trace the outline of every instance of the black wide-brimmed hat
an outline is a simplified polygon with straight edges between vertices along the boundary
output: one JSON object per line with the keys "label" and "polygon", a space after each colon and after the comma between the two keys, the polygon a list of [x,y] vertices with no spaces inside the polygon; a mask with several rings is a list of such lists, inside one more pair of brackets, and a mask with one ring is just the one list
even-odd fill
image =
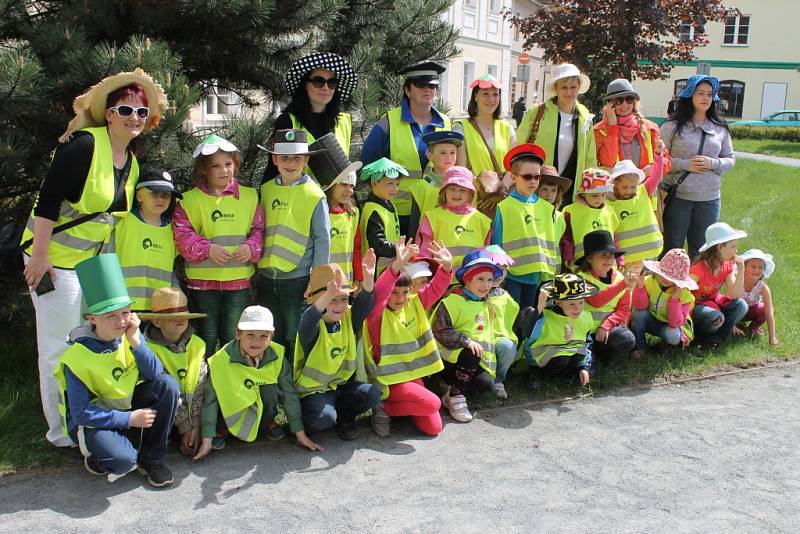
{"label": "black wide-brimmed hat", "polygon": [[326,190],[337,183],[345,183],[355,186],[356,182],[356,173],[363,165],[359,161],[351,163],[332,131],[313,142],[308,149],[314,151],[321,150],[310,157],[309,166],[322,189]]}
{"label": "black wide-brimmed hat", "polygon": [[542,290],[546,291],[550,299],[559,300],[575,300],[587,298],[599,292],[599,288],[592,284],[587,282],[580,276],[570,273],[564,274],[556,275],[554,279],[542,285]]}
{"label": "black wide-brimmed hat", "polygon": [[309,73],[316,69],[322,69],[329,70],[335,73],[338,84],[336,89],[339,93],[340,101],[344,102],[349,99],[358,83],[358,76],[349,63],[339,55],[329,52],[315,52],[294,62],[286,74],[284,80],[284,86],[289,96],[293,96],[300,85],[306,81]]}
{"label": "black wide-brimmed hat", "polygon": [[597,230],[586,233],[583,240],[583,253],[581,257],[585,257],[591,254],[609,253],[617,257],[624,255],[625,251],[619,250],[615,245],[611,234],[605,230]]}

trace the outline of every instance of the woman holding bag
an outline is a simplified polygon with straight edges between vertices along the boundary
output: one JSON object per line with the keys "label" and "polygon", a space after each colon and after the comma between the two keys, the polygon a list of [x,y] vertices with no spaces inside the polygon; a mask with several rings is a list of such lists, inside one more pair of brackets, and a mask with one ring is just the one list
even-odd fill
{"label": "woman holding bag", "polygon": [[502,86],[496,78],[488,73],[471,82],[472,92],[467,110],[469,118],[455,123],[453,130],[464,135],[465,141],[459,149],[456,165],[469,168],[477,178],[477,207],[484,214],[493,219],[496,206],[504,197],[510,181],[504,184],[504,173],[501,163],[511,146],[516,145],[516,137],[514,129],[509,123],[500,118],[501,110],[500,106]]}

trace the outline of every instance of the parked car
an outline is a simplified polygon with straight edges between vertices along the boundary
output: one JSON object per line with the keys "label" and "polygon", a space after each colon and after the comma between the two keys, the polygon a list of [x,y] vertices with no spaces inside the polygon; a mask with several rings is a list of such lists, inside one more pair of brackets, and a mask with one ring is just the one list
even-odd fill
{"label": "parked car", "polygon": [[762,120],[737,121],[730,124],[734,126],[749,126],[772,127],[800,127],[800,110],[782,110],[771,115]]}

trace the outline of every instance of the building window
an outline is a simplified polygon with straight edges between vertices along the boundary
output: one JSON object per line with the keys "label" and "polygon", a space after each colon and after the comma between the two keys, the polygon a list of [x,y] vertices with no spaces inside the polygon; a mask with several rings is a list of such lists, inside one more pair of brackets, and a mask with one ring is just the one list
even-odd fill
{"label": "building window", "polygon": [[726,16],[723,43],[725,45],[732,45],[745,46],[749,44],[749,36],[750,16]]}
{"label": "building window", "polygon": [[722,80],[720,86],[718,108],[721,114],[727,117],[738,118],[742,117],[744,94],[745,96],[745,83],[737,80]]}
{"label": "building window", "polygon": [[487,67],[487,71],[490,75],[495,77],[496,79],[498,76],[498,67],[495,65],[488,65]]}
{"label": "building window", "polygon": [[497,35],[499,30],[499,21],[496,19],[490,18],[488,22],[488,33],[491,35]]}
{"label": "building window", "polygon": [[464,12],[464,21],[463,26],[465,29],[469,29],[474,30],[476,27],[476,17],[475,13]]}
{"label": "building window", "polygon": [[240,106],[240,101],[239,96],[225,88],[219,88],[214,81],[206,87],[206,96],[204,100],[204,110],[206,116],[235,116]]}
{"label": "building window", "polygon": [[[520,32],[519,27],[518,25],[514,25],[514,32],[513,37],[515,41],[519,41],[520,39]],[[516,12],[515,15],[516,18],[520,18],[521,16],[520,12]]]}
{"label": "building window", "polygon": [[674,82],[674,89],[673,94],[677,95],[678,94],[685,88],[689,80],[685,79],[679,79]]}
{"label": "building window", "polygon": [[474,9],[478,8],[477,7],[478,0],[464,0],[464,7]]}
{"label": "building window", "polygon": [[694,40],[694,28],[692,22],[685,22],[679,25],[678,35],[681,42],[688,42]]}
{"label": "building window", "polygon": [[466,112],[471,96],[471,89],[469,86],[471,82],[475,79],[475,64],[472,62],[464,61],[463,65],[462,96],[462,111]]}
{"label": "building window", "polygon": [[512,104],[517,101],[517,79],[514,75],[511,80],[510,100]]}
{"label": "building window", "polygon": [[493,13],[498,14],[503,6],[503,0],[490,0],[489,5],[490,12]]}

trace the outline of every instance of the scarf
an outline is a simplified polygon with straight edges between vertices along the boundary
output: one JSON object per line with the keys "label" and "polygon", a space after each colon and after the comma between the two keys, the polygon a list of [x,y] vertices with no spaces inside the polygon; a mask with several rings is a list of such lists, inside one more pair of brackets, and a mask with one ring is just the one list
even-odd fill
{"label": "scarf", "polygon": [[634,138],[640,131],[640,126],[638,117],[633,112],[625,116],[617,116],[617,120],[619,128],[619,135],[621,144],[630,144]]}

